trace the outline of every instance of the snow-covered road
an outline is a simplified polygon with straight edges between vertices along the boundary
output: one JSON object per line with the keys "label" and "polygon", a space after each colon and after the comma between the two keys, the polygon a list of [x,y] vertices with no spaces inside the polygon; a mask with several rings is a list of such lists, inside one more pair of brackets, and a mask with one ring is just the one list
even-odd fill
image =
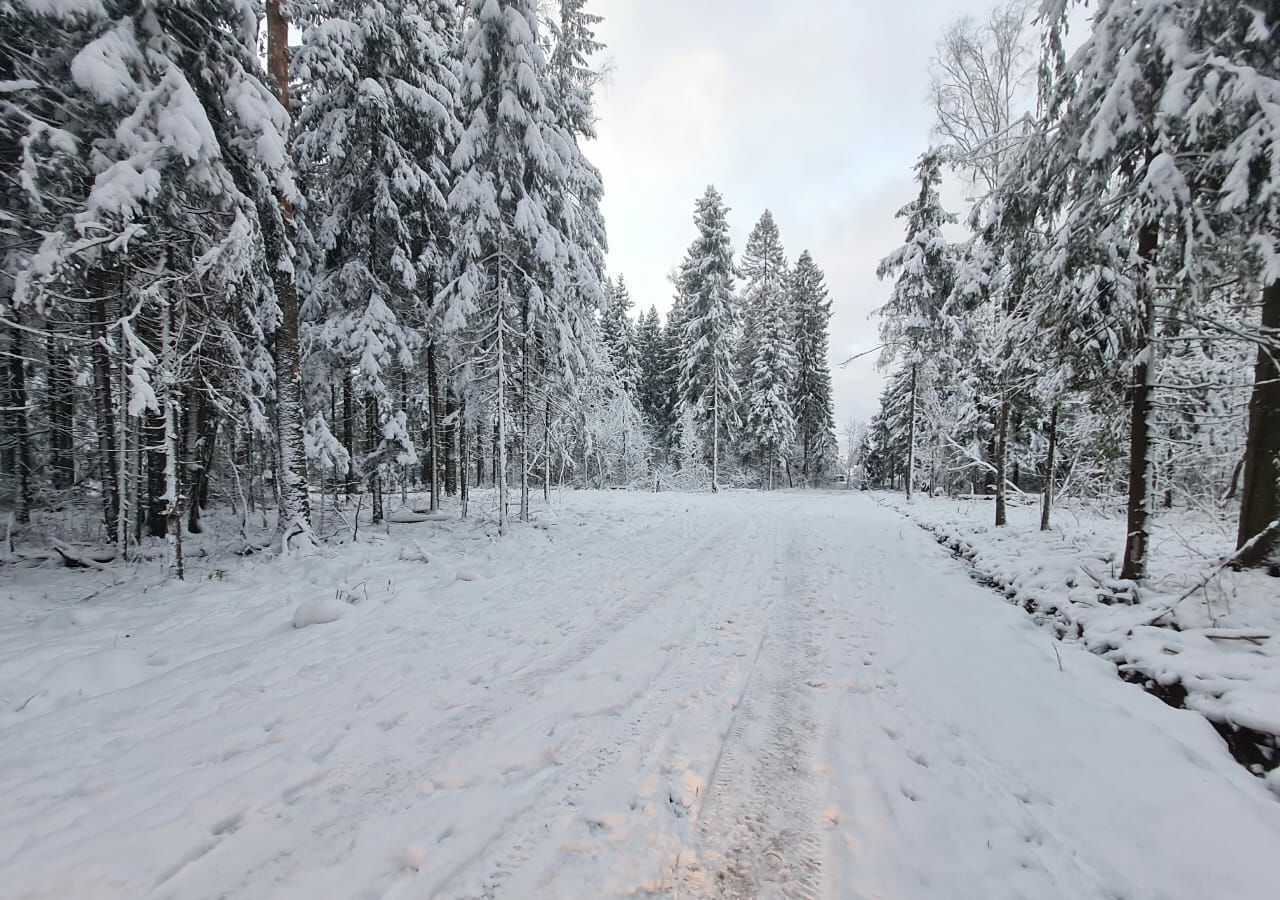
{"label": "snow-covered road", "polygon": [[[0,630],[0,896],[7,898],[251,898],[604,897],[1095,898],[1275,898],[1280,847],[1280,803],[1231,760],[1210,725],[1119,681],[1110,665],[1037,629],[1025,614],[968,580],[962,568],[917,528],[858,493],[617,494],[565,494],[537,525],[492,542],[480,526],[426,521],[309,559],[247,563],[146,592],[128,583],[102,589],[89,603],[70,603],[71,580],[105,575],[62,575],[46,599],[35,597],[29,572],[0,586],[15,614]],[[293,610],[304,598],[338,594],[356,601],[337,622],[293,630]]]}

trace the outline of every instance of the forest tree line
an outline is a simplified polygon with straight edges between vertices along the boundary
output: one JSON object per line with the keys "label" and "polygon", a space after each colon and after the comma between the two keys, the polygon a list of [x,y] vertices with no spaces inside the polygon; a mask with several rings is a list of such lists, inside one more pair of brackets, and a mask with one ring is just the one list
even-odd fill
{"label": "forest tree line", "polygon": [[493,484],[499,529],[513,513],[528,520],[531,493],[557,483],[689,482],[714,487],[726,476],[747,482],[813,481],[834,458],[826,329],[830,308],[821,272],[807,253],[789,268],[770,216],[761,219],[740,263],[733,258],[723,203],[713,188],[697,203],[695,241],[673,277],[674,306],[664,325],[654,309],[633,323],[625,280],[606,278],[601,176],[582,150],[594,133],[598,18],[579,0],[301,0],[259,8],[249,1],[0,0],[0,473],[11,533],[79,508],[120,555],[152,536],[179,543],[215,498],[233,507],[244,531],[251,514],[272,514],[284,545],[313,540],[313,504],[359,502],[380,522],[388,494],[425,488],[433,509],[455,494],[465,516],[470,486]]}
{"label": "forest tree line", "polygon": [[[871,481],[912,490],[993,493],[995,525],[1005,525],[1009,491],[1042,493],[1042,528],[1049,529],[1055,493],[1122,498],[1128,523],[1121,578],[1140,580],[1147,573],[1151,519],[1159,507],[1219,508],[1238,499],[1238,562],[1263,563],[1276,540],[1280,515],[1280,60],[1280,4],[1223,0],[1102,0],[1090,6],[1082,39],[1070,32],[1075,2],[1012,0],[983,21],[963,20],[944,33],[932,66],[932,93],[938,141],[915,165],[916,197],[900,213],[906,240],[879,266],[892,291],[881,315],[887,386],[857,451]],[[947,239],[958,217],[943,207],[939,189],[947,170],[959,173],[972,191],[965,239]]]}

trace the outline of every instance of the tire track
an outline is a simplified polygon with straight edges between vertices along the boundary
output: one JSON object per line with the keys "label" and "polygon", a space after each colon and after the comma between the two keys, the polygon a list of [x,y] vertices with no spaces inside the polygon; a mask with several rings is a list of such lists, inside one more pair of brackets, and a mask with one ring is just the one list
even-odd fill
{"label": "tire track", "polygon": [[782,594],[771,604],[757,654],[697,818],[701,879],[685,879],[680,895],[725,898],[775,897],[814,900],[822,891],[822,844],[819,836],[815,768],[816,723],[806,694],[820,665],[813,623],[815,554],[804,546],[802,538],[794,530],[787,550]]}
{"label": "tire track", "polygon": [[[451,889],[481,867],[486,867],[480,891],[459,894],[487,900],[511,895],[507,883],[525,869],[545,835],[549,806],[562,812],[579,810],[579,798],[598,780],[617,765],[625,752],[644,755],[662,733],[653,723],[671,709],[670,697],[686,685],[687,680],[702,675],[703,663],[672,650],[654,676],[643,696],[637,697],[621,717],[610,717],[602,729],[585,731],[560,751],[561,762],[556,772],[518,812],[506,821],[473,853],[438,879],[431,893],[451,895]],[[710,581],[733,593],[735,586],[745,589],[750,566],[738,552],[726,552],[726,548],[754,546],[760,529],[752,526],[745,535],[720,525],[674,555],[660,577],[650,582],[640,581],[635,588],[634,613],[610,617],[608,631],[599,642],[601,646],[645,612],[671,602],[672,590],[692,572],[704,572]],[[557,673],[585,660],[588,654],[574,654],[570,664],[556,667]],[[552,672],[538,676],[544,681]],[[715,567],[707,573],[708,561]]]}

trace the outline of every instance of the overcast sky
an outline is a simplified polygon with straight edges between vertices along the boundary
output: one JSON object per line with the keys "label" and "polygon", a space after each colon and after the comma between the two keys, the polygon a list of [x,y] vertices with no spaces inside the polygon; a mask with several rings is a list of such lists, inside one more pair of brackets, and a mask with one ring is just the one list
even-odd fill
{"label": "overcast sky", "polygon": [[[938,35],[949,22],[965,14],[984,16],[992,0],[596,0],[588,8],[606,18],[599,30],[611,71],[598,96],[599,138],[588,151],[605,178],[610,273],[625,275],[638,309],[669,308],[671,291],[666,274],[678,264],[693,237],[693,201],[713,182],[728,202],[735,252],[740,254],[750,228],[766,207],[774,211],[790,261],[808,248],[825,272],[833,303],[831,350],[838,432],[850,416],[867,419],[877,410],[881,378],[874,353],[840,370],[837,363],[878,344],[876,324],[868,315],[885,300],[888,287],[875,279],[876,262],[903,239],[902,224],[893,213],[912,198],[911,166],[930,141],[931,116],[927,99],[928,65]],[[943,195],[955,212],[964,195],[958,188]]]}

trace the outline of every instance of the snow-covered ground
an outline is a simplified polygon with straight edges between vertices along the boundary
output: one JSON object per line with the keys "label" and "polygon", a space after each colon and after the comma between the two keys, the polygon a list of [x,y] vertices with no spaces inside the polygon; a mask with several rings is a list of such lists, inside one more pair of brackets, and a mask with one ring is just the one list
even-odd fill
{"label": "snow-covered ground", "polygon": [[1022,611],[979,585],[927,534],[859,492],[694,495],[566,492],[530,526],[495,541],[485,520],[400,523],[304,558],[194,556],[186,584],[164,581],[157,563],[98,571],[0,569],[0,890],[4,898],[271,898],[582,897],[1137,898],[1275,897],[1280,802],[1231,758],[1203,716],[1173,709],[1116,678],[1114,665],[1074,644],[1057,642]]}
{"label": "snow-covered ground", "polygon": [[994,528],[991,499],[914,497],[885,493],[875,498],[907,515],[972,565],[977,576],[1005,593],[1043,623],[1111,660],[1131,679],[1144,682],[1216,722],[1231,735],[1242,760],[1260,774],[1270,771],[1270,781],[1280,794],[1277,748],[1280,730],[1280,581],[1264,569],[1224,570],[1219,563],[1235,551],[1234,517],[1227,511],[1162,510],[1153,523],[1150,578],[1140,587],[1116,579],[1127,527],[1122,512],[1085,504],[1063,505],[1047,532],[1039,531],[1039,506],[1032,497],[1010,504],[1008,527]]}

